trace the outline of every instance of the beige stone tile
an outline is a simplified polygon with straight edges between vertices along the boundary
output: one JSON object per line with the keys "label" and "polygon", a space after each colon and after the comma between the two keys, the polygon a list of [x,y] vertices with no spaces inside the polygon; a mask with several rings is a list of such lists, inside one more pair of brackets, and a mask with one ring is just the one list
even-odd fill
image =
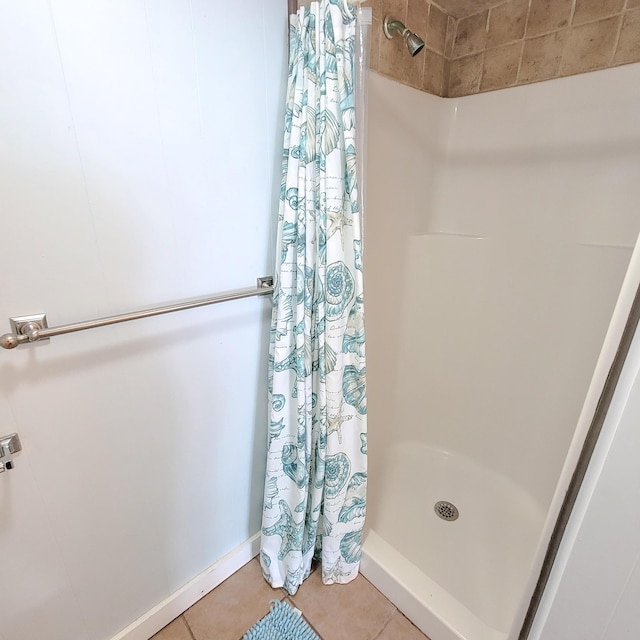
{"label": "beige stone tile", "polygon": [[425,64],[425,48],[413,58],[405,48],[404,52],[399,80],[405,84],[418,89],[422,89]]}
{"label": "beige stone tile", "polygon": [[435,0],[444,11],[457,18],[462,18],[478,12],[490,7],[500,4],[506,0]]}
{"label": "beige stone tile", "polygon": [[444,54],[446,42],[448,20],[448,16],[435,5],[430,4],[426,33],[426,37],[425,41],[427,46],[437,53]]}
{"label": "beige stone tile", "polygon": [[603,18],[610,17],[621,13],[624,8],[625,0],[576,0],[575,8],[572,23],[573,25],[599,20]]}
{"label": "beige stone tile", "polygon": [[423,79],[421,88],[425,91],[440,96],[444,96],[444,68],[445,60],[443,56],[425,48],[421,55],[425,55],[425,59]]}
{"label": "beige stone tile", "polygon": [[563,56],[564,48],[570,30],[565,29],[553,33],[526,40],[524,46],[518,79],[518,83],[530,83],[554,78],[558,75]]}
{"label": "beige stone tile", "polygon": [[382,73],[390,77],[395,78],[399,76],[399,68],[402,64],[402,57],[406,52],[405,44],[402,38],[397,36],[391,39],[386,38],[383,33],[379,40],[379,57],[378,70]]}
{"label": "beige stone tile", "polygon": [[527,37],[531,37],[555,31],[569,25],[571,14],[573,0],[531,0],[526,32]]}
{"label": "beige stone tile", "polygon": [[487,48],[503,45],[523,38],[525,33],[526,22],[529,8],[529,0],[511,0],[490,10],[488,27],[487,42]]}
{"label": "beige stone tile", "polygon": [[199,601],[184,613],[184,617],[196,640],[237,640],[258,620],[268,613],[270,601],[274,599],[283,600],[286,593],[280,589],[273,589],[264,581],[258,560],[254,559]]}
{"label": "beige stone tile", "polygon": [[445,44],[445,57],[450,59],[453,54],[453,47],[454,45],[457,22],[452,16],[448,16],[447,21],[447,28]]}
{"label": "beige stone tile", "polygon": [[376,640],[429,640],[427,636],[425,635],[406,618],[402,613],[398,611],[381,633]]}
{"label": "beige stone tile", "polygon": [[619,39],[615,56],[613,61],[615,65],[640,61],[640,9],[628,11],[624,16]]}
{"label": "beige stone tile", "polygon": [[511,86],[516,83],[523,46],[523,41],[517,42],[489,50],[485,51],[484,63],[480,91],[485,91],[494,90]]}
{"label": "beige stone tile", "polygon": [[191,634],[182,616],[180,616],[152,637],[150,640],[192,640]]}
{"label": "beige stone tile", "polygon": [[458,58],[482,51],[486,47],[488,11],[483,12],[462,19],[457,22],[455,37],[453,47],[453,58]]}
{"label": "beige stone tile", "polygon": [[412,31],[418,34],[426,43],[426,36],[429,11],[429,5],[427,0],[408,0],[406,26]]}
{"label": "beige stone tile", "polygon": [[479,91],[482,74],[484,58],[484,52],[467,57],[450,61],[447,86],[445,88],[447,97],[459,97],[474,94]]}
{"label": "beige stone tile", "polygon": [[560,68],[560,75],[565,76],[607,67],[612,59],[617,39],[621,16],[582,25],[576,26],[569,29],[568,38],[564,51],[563,59]]}
{"label": "beige stone tile", "polygon": [[322,585],[321,572],[317,571],[308,578],[292,599],[295,605],[303,614],[319,635],[327,640],[374,640],[387,624],[397,610],[380,592],[361,576],[346,585]]}
{"label": "beige stone tile", "polygon": [[389,15],[396,19],[401,21],[406,24],[407,18],[407,0],[378,0],[373,6],[373,16],[383,21],[385,16]]}

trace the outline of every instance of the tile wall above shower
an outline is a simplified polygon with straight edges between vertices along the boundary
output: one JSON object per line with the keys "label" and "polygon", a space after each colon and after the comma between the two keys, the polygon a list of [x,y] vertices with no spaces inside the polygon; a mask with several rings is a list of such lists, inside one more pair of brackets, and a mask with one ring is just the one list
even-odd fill
{"label": "tile wall above shower", "polygon": [[[373,7],[373,20],[371,42],[371,68],[386,76],[418,89],[443,97],[447,96],[447,86],[448,64],[446,52],[450,46],[446,35],[454,33],[455,19],[444,11],[437,5],[426,0],[370,0],[363,5]],[[398,37],[388,40],[384,35],[382,26],[385,15],[390,15],[402,22],[409,28],[423,38],[426,47],[417,56],[411,57],[408,53],[403,39]]]}
{"label": "tile wall above shower", "polygon": [[573,75],[620,65],[640,61],[640,2],[635,0],[528,0],[509,0],[502,4],[458,20],[452,42],[452,49],[448,52],[449,70],[447,97],[454,97]]}
{"label": "tile wall above shower", "polygon": [[[366,0],[363,5],[373,7],[373,28],[371,42],[371,68],[385,76],[423,91],[445,97],[458,97],[592,71],[640,61],[640,0],[437,0]],[[382,34],[382,21],[387,13],[399,19],[426,41],[425,49],[415,58],[410,57],[399,38],[389,41]],[[299,0],[299,6],[309,4],[309,0]]]}

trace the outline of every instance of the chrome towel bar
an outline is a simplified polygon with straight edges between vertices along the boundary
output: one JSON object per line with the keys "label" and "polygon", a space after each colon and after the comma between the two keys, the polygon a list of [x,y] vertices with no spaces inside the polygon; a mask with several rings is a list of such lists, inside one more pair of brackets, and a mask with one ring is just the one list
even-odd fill
{"label": "chrome towel bar", "polygon": [[52,327],[48,327],[45,314],[40,314],[10,318],[12,332],[0,336],[0,346],[5,349],[12,349],[22,344],[45,340],[55,336],[159,315],[245,298],[268,295],[273,293],[273,277],[268,276],[257,279],[257,283],[255,288],[234,291],[227,293],[139,311],[87,321]]}

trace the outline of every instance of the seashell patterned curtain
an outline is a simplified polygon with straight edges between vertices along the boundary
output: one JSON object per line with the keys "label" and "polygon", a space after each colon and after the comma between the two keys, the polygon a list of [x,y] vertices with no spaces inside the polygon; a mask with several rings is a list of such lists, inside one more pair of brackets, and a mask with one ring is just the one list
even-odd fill
{"label": "seashell patterned curtain", "polygon": [[323,583],[347,583],[358,575],[366,503],[367,464],[365,335],[364,324],[361,221],[356,166],[356,114],[354,92],[356,69],[356,10],[344,0],[321,0],[301,9],[290,20],[290,51],[282,180],[279,210],[273,315],[270,340],[269,375],[270,420],[260,561],[265,578],[273,587],[284,587],[293,595],[310,572],[314,557],[321,562]]}

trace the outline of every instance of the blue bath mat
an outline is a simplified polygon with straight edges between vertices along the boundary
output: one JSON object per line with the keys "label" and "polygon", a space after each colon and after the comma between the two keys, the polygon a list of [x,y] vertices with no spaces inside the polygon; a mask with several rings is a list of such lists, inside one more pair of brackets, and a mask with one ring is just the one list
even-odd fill
{"label": "blue bath mat", "polygon": [[300,612],[283,602],[275,600],[271,602],[271,610],[265,617],[260,620],[243,636],[243,640],[320,640],[319,636],[314,632],[304,620]]}

